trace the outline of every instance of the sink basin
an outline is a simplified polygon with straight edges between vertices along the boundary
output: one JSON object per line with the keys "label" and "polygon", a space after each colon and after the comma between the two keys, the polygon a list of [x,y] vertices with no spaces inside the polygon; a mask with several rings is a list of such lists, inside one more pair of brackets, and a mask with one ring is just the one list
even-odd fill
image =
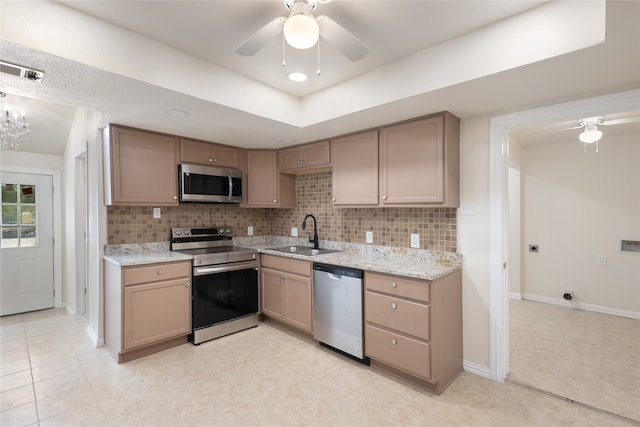
{"label": "sink basin", "polygon": [[303,246],[283,246],[285,247],[267,248],[270,250],[286,253],[293,253],[301,255],[309,256],[322,255],[324,254],[340,252],[339,250],[327,249],[314,249],[309,247]]}

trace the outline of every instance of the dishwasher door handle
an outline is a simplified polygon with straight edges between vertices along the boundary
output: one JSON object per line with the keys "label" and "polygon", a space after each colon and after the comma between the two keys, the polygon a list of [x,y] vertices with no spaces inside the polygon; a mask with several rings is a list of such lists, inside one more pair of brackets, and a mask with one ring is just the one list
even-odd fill
{"label": "dishwasher door handle", "polygon": [[341,280],[343,276],[334,274],[332,273],[327,273],[327,276],[332,279],[335,280]]}

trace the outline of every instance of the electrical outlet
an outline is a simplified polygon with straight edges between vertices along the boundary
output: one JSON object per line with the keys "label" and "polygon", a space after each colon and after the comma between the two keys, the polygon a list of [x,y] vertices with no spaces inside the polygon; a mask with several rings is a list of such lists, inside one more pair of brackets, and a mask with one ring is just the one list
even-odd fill
{"label": "electrical outlet", "polygon": [[367,231],[366,234],[366,243],[373,243],[373,232],[371,231]]}
{"label": "electrical outlet", "polygon": [[412,233],[410,236],[410,244],[411,248],[420,248],[420,236],[421,235]]}
{"label": "electrical outlet", "polygon": [[292,227],[291,230],[291,236],[293,237],[297,237],[298,235],[298,228],[296,227]]}
{"label": "electrical outlet", "polygon": [[607,263],[607,256],[605,255],[597,255],[597,265],[606,265]]}
{"label": "electrical outlet", "polygon": [[249,236],[253,236],[254,231],[253,226],[248,226],[247,231],[247,235]]}
{"label": "electrical outlet", "polygon": [[472,203],[460,203],[459,210],[459,215],[464,216],[474,216],[476,213],[475,209],[475,205]]}
{"label": "electrical outlet", "polygon": [[161,218],[161,208],[153,208],[153,217],[154,219],[158,219]]}

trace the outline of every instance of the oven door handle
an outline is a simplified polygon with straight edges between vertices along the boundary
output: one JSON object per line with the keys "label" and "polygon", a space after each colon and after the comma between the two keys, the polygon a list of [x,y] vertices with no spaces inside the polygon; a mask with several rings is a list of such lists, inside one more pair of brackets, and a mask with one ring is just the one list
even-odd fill
{"label": "oven door handle", "polygon": [[235,264],[229,265],[220,266],[194,267],[193,272],[193,276],[199,276],[208,274],[212,274],[224,272],[251,269],[258,269],[256,261],[250,261],[248,262],[243,262]]}

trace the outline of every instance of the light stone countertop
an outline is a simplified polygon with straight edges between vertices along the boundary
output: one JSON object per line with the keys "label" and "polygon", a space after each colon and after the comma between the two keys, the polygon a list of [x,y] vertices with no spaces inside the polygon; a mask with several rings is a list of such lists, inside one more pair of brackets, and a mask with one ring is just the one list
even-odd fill
{"label": "light stone countertop", "polygon": [[169,242],[152,242],[154,243],[114,245],[109,245],[105,246],[105,260],[119,266],[128,266],[149,264],[165,262],[192,260],[194,257],[178,252],[170,251]]}
{"label": "light stone countertop", "polygon": [[[271,250],[271,248],[300,245],[304,247],[308,245],[304,239],[282,237],[262,236],[256,237],[233,238],[234,245],[255,249],[261,253],[375,272],[428,280],[433,280],[462,269],[462,258],[461,254],[413,249],[342,243],[326,241],[320,241],[320,248],[335,249],[341,251],[322,255],[308,256]],[[118,265],[125,266],[193,259],[190,255],[170,251],[168,241],[142,244],[114,245],[105,247],[105,259]]]}

